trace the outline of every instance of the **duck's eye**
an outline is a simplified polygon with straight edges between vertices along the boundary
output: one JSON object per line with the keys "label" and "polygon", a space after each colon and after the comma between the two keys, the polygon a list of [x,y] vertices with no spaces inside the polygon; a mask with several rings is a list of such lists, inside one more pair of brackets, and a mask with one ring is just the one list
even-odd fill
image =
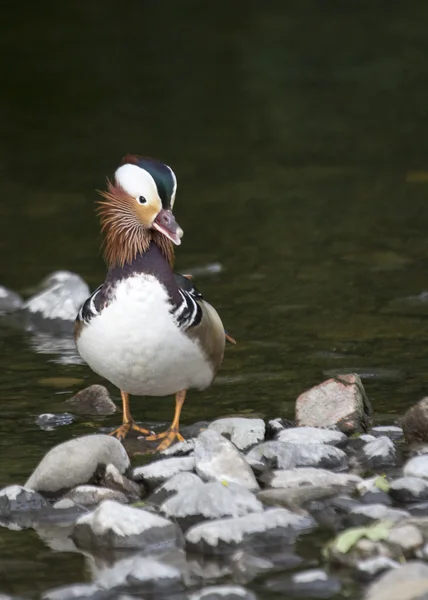
{"label": "duck's eye", "polygon": [[142,205],[147,203],[147,199],[143,196],[142,195],[138,197],[137,200],[140,203],[138,204],[142,204]]}

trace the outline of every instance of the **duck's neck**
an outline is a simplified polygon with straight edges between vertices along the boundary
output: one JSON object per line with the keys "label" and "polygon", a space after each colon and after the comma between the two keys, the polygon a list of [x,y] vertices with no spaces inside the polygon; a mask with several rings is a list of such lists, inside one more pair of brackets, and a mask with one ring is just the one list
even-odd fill
{"label": "duck's neck", "polygon": [[109,236],[109,231],[105,237],[104,252],[104,257],[109,269],[132,267],[137,260],[145,262],[144,257],[148,259],[156,254],[160,254],[164,259],[172,271],[175,259],[173,243],[161,233],[153,230],[150,232],[134,236],[120,235]]}

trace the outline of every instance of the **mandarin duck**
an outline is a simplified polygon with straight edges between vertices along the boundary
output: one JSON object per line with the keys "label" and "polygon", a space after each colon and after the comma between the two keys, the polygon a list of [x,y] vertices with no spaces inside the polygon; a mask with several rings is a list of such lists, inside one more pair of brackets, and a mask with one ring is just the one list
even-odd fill
{"label": "mandarin duck", "polygon": [[[106,279],[81,306],[75,322],[75,341],[80,355],[93,371],[110,381],[120,390],[123,408],[123,424],[110,433],[122,441],[131,429],[143,434],[148,441],[160,440],[157,450],[164,450],[175,441],[183,439],[179,432],[180,415],[188,388],[203,390],[211,384],[223,360],[225,340],[234,341],[224,330],[221,319],[215,309],[205,301],[188,276],[173,273],[174,245],[180,245],[183,232],[172,213],[177,189],[177,181],[173,169],[156,160],[135,155],[127,155],[116,170],[113,181],[107,180],[107,190],[100,192],[102,198],[98,203],[98,213],[104,238],[104,257],[108,267]],[[136,424],[131,415],[129,405],[129,395],[148,396],[165,396],[175,394],[175,413],[171,426],[164,432],[156,435]]]}

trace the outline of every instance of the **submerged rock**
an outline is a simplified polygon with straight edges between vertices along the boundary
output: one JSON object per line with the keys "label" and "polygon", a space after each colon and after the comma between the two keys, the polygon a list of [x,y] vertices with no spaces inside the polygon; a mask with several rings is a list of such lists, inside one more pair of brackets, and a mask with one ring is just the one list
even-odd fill
{"label": "submerged rock", "polygon": [[224,438],[221,434],[213,430],[208,430],[201,433],[197,439],[195,446],[195,464],[197,474],[203,479],[207,481],[211,481],[215,480],[223,482],[239,484],[248,489],[255,490],[259,489],[259,486],[252,471],[250,466],[242,455],[232,443]]}
{"label": "submerged rock", "polygon": [[326,444],[336,446],[347,442],[347,436],[343,433],[339,431],[331,429],[325,429],[314,427],[302,426],[290,428],[280,431],[277,437],[278,441],[296,444],[305,444],[309,442],[313,444]]}
{"label": "submerged rock", "polygon": [[74,419],[73,415],[66,413],[52,414],[54,413],[46,413],[38,416],[35,421],[39,428],[45,431],[51,431],[61,426],[69,425],[73,423]]}
{"label": "submerged rock", "polygon": [[228,436],[233,444],[240,450],[245,450],[254,445],[264,440],[265,432],[265,424],[262,419],[252,418],[229,417],[216,420],[209,425],[209,429],[213,429],[221,434]]}
{"label": "submerged rock", "polygon": [[297,534],[313,529],[317,525],[311,517],[299,515],[283,508],[273,508],[261,513],[255,513],[236,518],[222,519],[196,525],[190,528],[185,536],[188,550],[210,555],[219,555],[231,552],[240,547],[273,549],[289,545],[295,542]]}
{"label": "submerged rock", "polygon": [[184,544],[182,534],[177,525],[164,518],[145,510],[123,505],[111,500],[105,500],[91,513],[81,516],[77,521],[71,537],[78,547],[96,552],[103,548],[112,549],[136,549],[156,551],[170,547],[180,547]]}
{"label": "submerged rock", "polygon": [[332,378],[314,387],[300,395],[296,402],[296,424],[302,426],[327,427],[337,426],[342,431],[348,433],[363,432],[367,430],[371,424],[373,410],[365,392],[363,385],[359,376],[355,374],[347,374]]}
{"label": "submerged rock", "polygon": [[101,465],[113,464],[122,474],[128,469],[130,464],[128,456],[121,443],[113,437],[100,434],[95,434],[76,438],[55,446],[47,453],[26,482],[25,487],[45,493],[53,494],[73,488],[78,485],[90,482]]}
{"label": "submerged rock", "polygon": [[209,586],[190,595],[188,600],[256,600],[256,596],[251,592],[240,586],[234,585],[220,585],[218,586]]}
{"label": "submerged rock", "polygon": [[355,506],[350,512],[348,516],[348,524],[352,526],[359,526],[369,524],[375,521],[381,520],[389,522],[399,522],[411,516],[407,511],[388,507],[383,504],[366,504],[368,505]]}
{"label": "submerged rock", "polygon": [[132,476],[135,481],[142,482],[149,488],[153,489],[168,480],[173,476],[181,472],[193,471],[195,467],[195,459],[192,457],[175,457],[167,458],[155,461],[141,467],[138,467],[133,470]]}
{"label": "submerged rock", "polygon": [[265,586],[268,590],[281,593],[286,589],[288,594],[306,598],[330,598],[340,592],[342,586],[340,582],[337,578],[331,576],[325,571],[321,569],[310,569],[312,570],[303,571],[290,575],[279,575],[266,581]]}
{"label": "submerged rock", "polygon": [[202,520],[217,519],[224,517],[238,517],[255,512],[263,512],[263,506],[253,493],[239,485],[231,483],[226,485],[216,481],[195,486],[191,488],[187,487],[162,504],[161,511],[167,517],[178,521],[182,528],[187,528]]}
{"label": "submerged rock", "polygon": [[68,399],[64,402],[68,409],[75,414],[82,415],[110,415],[115,413],[117,409],[116,405],[112,400],[106,387],[98,384],[94,384],[80,391],[72,397]]}
{"label": "submerged rock", "polygon": [[67,271],[56,271],[43,280],[39,287],[39,291],[24,303],[24,307],[29,313],[34,314],[43,319],[56,320],[63,320],[73,322],[80,307],[90,294],[89,288],[85,281],[77,274]]}
{"label": "submerged rock", "polygon": [[413,443],[428,442],[428,397],[424,397],[407,411],[401,420],[401,424],[407,443]]}
{"label": "submerged rock", "polygon": [[24,304],[23,300],[20,295],[13,291],[5,287],[0,285],[0,316],[12,312],[16,311],[22,308]]}

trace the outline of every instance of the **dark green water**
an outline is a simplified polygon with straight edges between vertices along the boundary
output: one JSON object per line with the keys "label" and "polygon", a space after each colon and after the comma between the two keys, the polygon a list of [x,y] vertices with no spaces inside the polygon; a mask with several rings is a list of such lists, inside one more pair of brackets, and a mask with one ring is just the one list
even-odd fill
{"label": "dark green water", "polygon": [[[399,302],[428,289],[428,40],[426,29],[428,6],[421,0],[405,8],[402,2],[214,2],[185,1],[152,3],[132,0],[122,4],[106,0],[83,3],[15,3],[4,7],[1,20],[0,169],[0,282],[26,295],[48,273],[59,268],[79,272],[94,289],[105,276],[94,209],[95,192],[125,152],[135,152],[158,157],[172,166],[180,179],[175,213],[186,234],[177,256],[177,268],[184,272],[217,261],[224,267],[220,274],[197,279],[197,284],[218,310],[240,345],[229,349],[218,382],[203,394],[191,393],[182,416],[185,423],[237,413],[292,417],[295,397],[302,391],[326,378],[326,371],[341,369],[361,372],[378,421],[391,423],[410,405],[428,392],[427,303]],[[74,435],[92,432],[97,425],[83,422],[50,432],[40,431],[33,419],[42,412],[59,412],[66,396],[99,379],[84,366],[63,364],[59,356],[35,353],[30,336],[4,323],[0,324],[0,485],[22,483],[48,448]],[[34,532],[0,532],[0,591],[19,593],[89,578],[81,555],[51,552]],[[139,420],[168,421],[172,414],[172,401],[133,400],[133,411]],[[114,425],[117,416],[102,423]]]}

